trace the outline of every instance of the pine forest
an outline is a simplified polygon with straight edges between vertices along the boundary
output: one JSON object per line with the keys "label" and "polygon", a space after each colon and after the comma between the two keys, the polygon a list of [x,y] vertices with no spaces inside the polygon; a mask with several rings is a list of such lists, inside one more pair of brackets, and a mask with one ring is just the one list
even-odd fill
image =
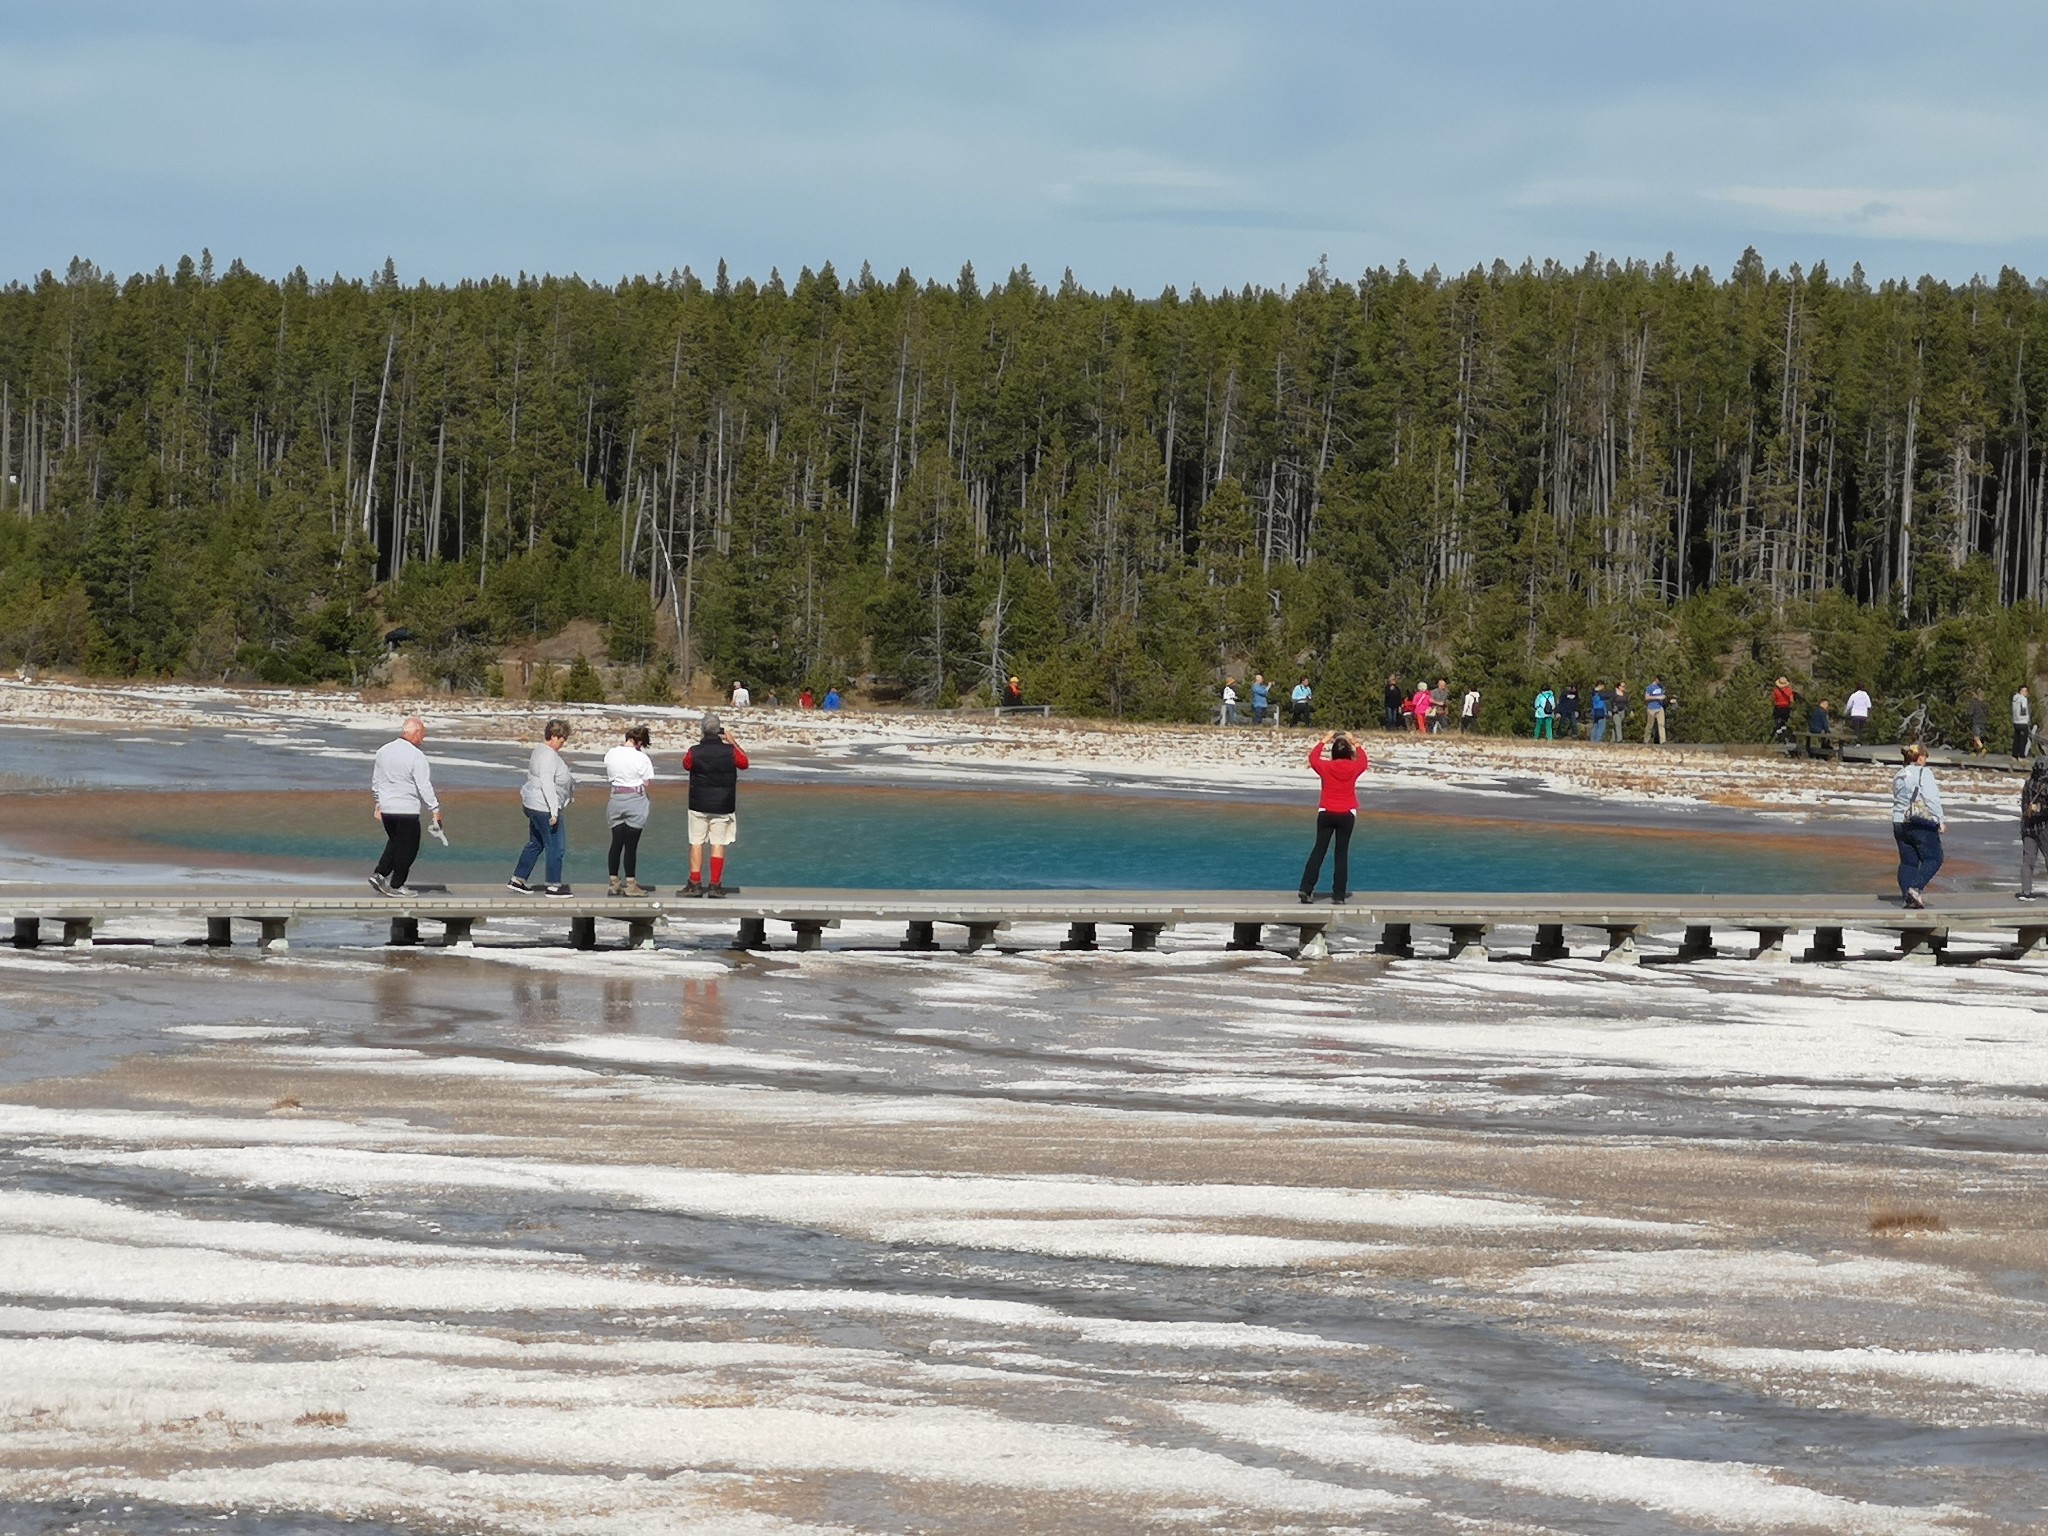
{"label": "pine forest", "polygon": [[1951,719],[1973,687],[2001,699],[2032,673],[2048,600],[2048,289],[2012,272],[1962,285],[1771,269],[1750,251],[1729,272],[1608,261],[1337,278],[1320,266],[1283,291],[1098,293],[1017,269],[997,284],[805,269],[795,277],[529,278],[408,286],[397,276],[272,279],[204,257],[122,280],[85,262],[0,291],[0,658],[34,668],[130,678],[367,683],[400,666],[423,687],[519,692],[505,659],[580,622],[593,650],[569,688],[655,701],[744,679],[756,694],[846,686],[858,700],[972,703],[1015,672],[1032,702],[1129,719],[1204,719],[1226,677],[1312,678],[1325,723],[1374,720],[1388,673],[1481,688],[1488,729],[1525,731],[1538,687],[1664,677],[1679,737],[1742,740],[1768,734],[1768,683],[1786,671],[1814,698],[1869,686],[1893,718],[1923,700]]}

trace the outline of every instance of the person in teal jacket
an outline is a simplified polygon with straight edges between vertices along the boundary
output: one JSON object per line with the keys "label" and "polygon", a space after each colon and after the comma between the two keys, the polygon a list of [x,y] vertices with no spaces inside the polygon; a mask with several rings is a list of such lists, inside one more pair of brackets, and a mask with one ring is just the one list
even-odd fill
{"label": "person in teal jacket", "polygon": [[1540,740],[1554,740],[1554,719],[1556,708],[1556,698],[1552,689],[1546,685],[1536,696],[1534,702],[1534,738]]}

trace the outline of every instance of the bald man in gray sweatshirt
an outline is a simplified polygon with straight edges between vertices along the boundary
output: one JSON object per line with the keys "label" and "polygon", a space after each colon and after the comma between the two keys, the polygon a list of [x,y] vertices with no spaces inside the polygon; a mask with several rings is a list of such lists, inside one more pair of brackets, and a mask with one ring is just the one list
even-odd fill
{"label": "bald man in gray sweatshirt", "polygon": [[372,771],[373,815],[382,825],[387,836],[384,851],[368,883],[387,897],[411,895],[405,883],[421,846],[423,812],[430,813],[436,827],[442,822],[438,799],[432,786],[429,760],[420,748],[426,734],[425,722],[415,714],[404,721],[398,738],[386,744],[375,754]]}

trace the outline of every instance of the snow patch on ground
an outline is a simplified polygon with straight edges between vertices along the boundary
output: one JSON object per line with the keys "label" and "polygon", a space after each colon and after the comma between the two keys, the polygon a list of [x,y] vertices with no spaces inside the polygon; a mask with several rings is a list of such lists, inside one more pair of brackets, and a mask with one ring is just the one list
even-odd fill
{"label": "snow patch on ground", "polygon": [[1217,1433],[1333,1467],[1361,1468],[1379,1474],[1419,1480],[1450,1479],[1477,1481],[1556,1499],[1602,1504],[1619,1503],[1751,1531],[1820,1530],[1887,1536],[1921,1536],[1950,1529],[1943,1510],[1898,1508],[1860,1503],[1780,1480],[1776,1469],[1736,1463],[1712,1463],[1591,1451],[1556,1451],[1527,1446],[1419,1440],[1378,1418],[1313,1410],[1274,1400],[1261,1403],[1192,1405],[1180,1409],[1187,1418]]}

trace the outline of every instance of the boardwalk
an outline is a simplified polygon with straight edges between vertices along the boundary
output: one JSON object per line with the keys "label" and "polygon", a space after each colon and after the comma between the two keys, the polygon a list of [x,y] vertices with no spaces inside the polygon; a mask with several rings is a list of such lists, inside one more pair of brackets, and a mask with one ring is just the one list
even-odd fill
{"label": "boardwalk", "polygon": [[397,945],[421,944],[424,933],[452,947],[472,944],[477,928],[511,919],[557,923],[565,943],[586,950],[617,934],[630,947],[653,947],[658,929],[699,937],[707,930],[728,930],[737,949],[819,948],[825,931],[852,922],[899,925],[902,949],[936,949],[944,938],[974,952],[1015,926],[1062,925],[1067,949],[1110,947],[1122,936],[1132,950],[1150,950],[1168,928],[1212,932],[1232,949],[1256,949],[1275,938],[1305,958],[1322,958],[1332,932],[1372,938],[1381,955],[1414,957],[1420,934],[1425,952],[1472,964],[1515,946],[1539,961],[1581,954],[1624,965],[1640,959],[1639,941],[1652,934],[1676,937],[1678,959],[1738,953],[1766,963],[1789,960],[1800,935],[1806,960],[1847,960],[1846,932],[1895,934],[1899,958],[1932,962],[1958,933],[1988,936],[2021,957],[2048,955],[2048,907],[2018,903],[2007,897],[1973,896],[1918,912],[1872,898],[1825,896],[1697,896],[1677,894],[1531,894],[1359,893],[1348,905],[1301,905],[1289,896],[1266,892],[751,889],[725,899],[518,896],[495,887],[458,887],[397,900],[343,892],[331,886],[147,887],[0,886],[0,908],[13,918],[16,947],[118,940],[142,924],[191,919],[196,944],[231,946],[239,924],[266,952],[284,950],[292,924],[360,924]]}

